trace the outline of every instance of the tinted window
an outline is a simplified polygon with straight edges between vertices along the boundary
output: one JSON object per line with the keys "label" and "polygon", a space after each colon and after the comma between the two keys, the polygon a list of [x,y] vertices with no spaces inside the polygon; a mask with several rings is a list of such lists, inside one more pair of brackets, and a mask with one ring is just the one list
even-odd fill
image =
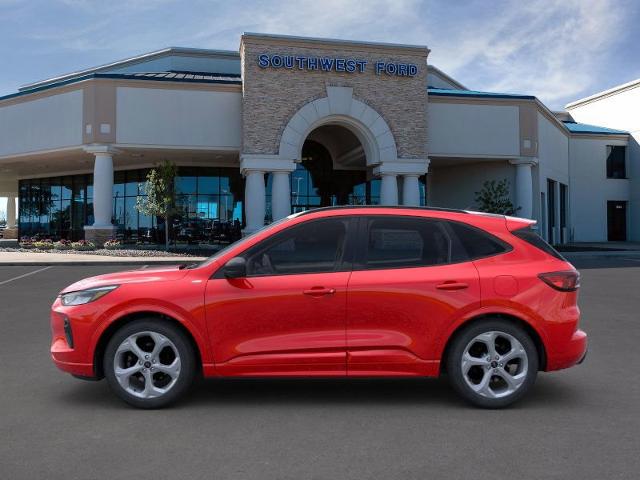
{"label": "tinted window", "polygon": [[450,240],[441,222],[424,219],[407,217],[379,217],[367,219],[367,245],[362,262],[364,269],[377,269],[427,266],[450,263]]}
{"label": "tinted window", "polygon": [[523,240],[537,248],[547,253],[552,256],[561,260],[566,260],[558,252],[541,237],[530,227],[524,227],[526,228],[519,229],[512,232],[515,236]]}
{"label": "tinted window", "polygon": [[452,255],[454,261],[460,261],[471,260],[496,255],[504,252],[510,249],[508,245],[491,235],[478,228],[456,222],[447,222],[453,234],[455,240]]}
{"label": "tinted window", "polygon": [[247,260],[247,272],[249,276],[317,273],[337,271],[341,268],[348,224],[349,220],[345,218],[334,218],[311,221],[288,229],[252,248],[243,255]]}
{"label": "tinted window", "polygon": [[618,179],[622,179],[626,178],[626,146],[607,146],[607,178]]}

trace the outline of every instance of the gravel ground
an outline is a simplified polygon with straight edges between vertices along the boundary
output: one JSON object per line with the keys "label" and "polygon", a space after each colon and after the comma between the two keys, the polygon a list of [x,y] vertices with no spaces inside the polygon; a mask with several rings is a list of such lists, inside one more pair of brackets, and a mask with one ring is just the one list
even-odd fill
{"label": "gravel ground", "polygon": [[36,253],[74,254],[93,255],[116,257],[175,257],[196,256],[189,253],[177,252],[169,252],[161,250],[121,249],[100,249],[88,251],[70,249],[66,250],[52,249],[40,249],[34,248],[30,249],[16,248],[0,248],[0,252],[13,252]]}

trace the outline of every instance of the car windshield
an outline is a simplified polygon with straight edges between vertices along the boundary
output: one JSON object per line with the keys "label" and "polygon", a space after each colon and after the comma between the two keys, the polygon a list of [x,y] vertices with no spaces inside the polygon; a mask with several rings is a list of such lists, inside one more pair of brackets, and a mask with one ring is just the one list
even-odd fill
{"label": "car windshield", "polygon": [[212,256],[199,263],[191,265],[186,268],[197,268],[208,265],[227,253],[232,248],[239,247],[250,241],[259,234],[272,229],[285,222],[295,217],[295,214],[294,214],[274,222],[241,239],[226,246],[217,252]]}

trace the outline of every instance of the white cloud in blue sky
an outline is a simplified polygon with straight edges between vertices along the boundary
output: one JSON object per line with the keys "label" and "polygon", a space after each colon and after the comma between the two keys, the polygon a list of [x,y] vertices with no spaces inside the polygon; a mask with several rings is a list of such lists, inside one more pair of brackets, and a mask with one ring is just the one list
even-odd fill
{"label": "white cloud in blue sky", "polygon": [[0,0],[0,94],[10,93],[22,84],[169,46],[181,46],[237,50],[241,32],[248,31],[429,45],[432,51],[429,61],[473,89],[534,94],[552,109],[560,108],[567,102],[640,76],[640,60],[637,46],[640,42],[640,4],[631,0],[425,1],[407,0],[223,1],[199,0],[190,1],[154,0]]}

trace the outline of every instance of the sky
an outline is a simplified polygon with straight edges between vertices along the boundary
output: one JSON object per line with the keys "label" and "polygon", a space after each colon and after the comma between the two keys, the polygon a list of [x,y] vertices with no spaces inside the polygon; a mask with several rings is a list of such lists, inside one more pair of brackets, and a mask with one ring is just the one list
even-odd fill
{"label": "sky", "polygon": [[568,102],[640,77],[640,2],[635,0],[432,0],[308,0],[288,1],[246,0],[0,0],[0,95],[15,92],[20,85],[170,46],[238,50],[240,34],[245,31],[425,45],[432,49],[427,61],[445,71],[470,89],[535,95],[551,109],[560,109]]}

